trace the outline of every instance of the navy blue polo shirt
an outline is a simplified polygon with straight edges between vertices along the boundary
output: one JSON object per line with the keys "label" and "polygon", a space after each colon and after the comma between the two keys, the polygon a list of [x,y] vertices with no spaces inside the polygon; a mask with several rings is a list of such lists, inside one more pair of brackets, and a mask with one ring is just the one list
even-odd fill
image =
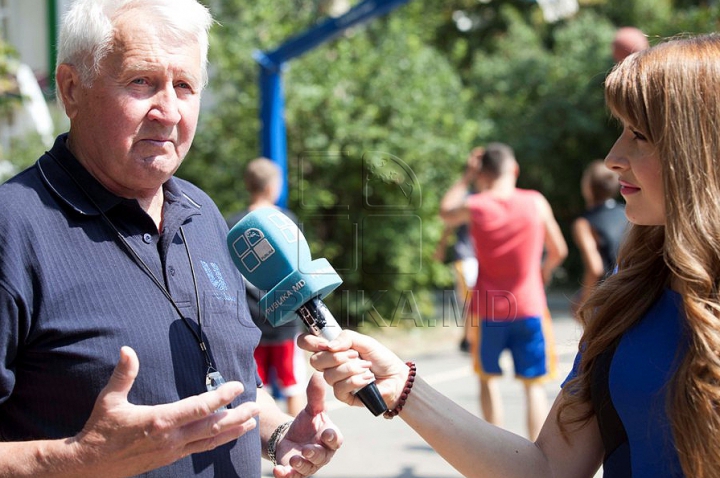
{"label": "navy blue polo shirt", "polygon": [[[0,440],[9,441],[70,437],[78,433],[90,415],[94,403],[117,363],[121,346],[128,345],[137,352],[141,369],[128,397],[131,404],[150,405],[173,402],[205,391],[206,360],[188,323],[198,332],[198,298],[202,315],[202,331],[214,366],[226,379],[242,381],[246,390],[232,405],[256,400],[256,389],[260,384],[252,355],[261,335],[249,316],[243,283],[228,254],[226,244],[227,224],[210,198],[191,183],[174,177],[164,185],[163,229],[161,233],[135,200],[122,199],[109,192],[87,172],[65,147],[66,134],[59,136],[52,149],[35,164],[0,187]],[[235,441],[209,452],[192,455],[146,475],[153,477],[204,476],[260,477],[261,450],[257,428]],[[119,232],[175,301],[187,321],[183,319],[148,273],[117,236]],[[98,208],[103,211],[114,227],[101,218]],[[183,244],[180,226],[188,244]]]}

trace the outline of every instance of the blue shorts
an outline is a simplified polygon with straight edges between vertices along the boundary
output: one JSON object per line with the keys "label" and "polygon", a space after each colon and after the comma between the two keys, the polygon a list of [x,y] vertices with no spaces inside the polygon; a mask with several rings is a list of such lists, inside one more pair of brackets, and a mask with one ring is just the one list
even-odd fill
{"label": "blue shorts", "polygon": [[536,316],[504,322],[490,321],[482,321],[480,329],[479,354],[480,360],[480,375],[502,375],[502,371],[499,361],[501,353],[507,348],[511,353],[516,376],[526,379],[534,379],[542,377],[548,374],[547,348],[543,328],[542,318]]}

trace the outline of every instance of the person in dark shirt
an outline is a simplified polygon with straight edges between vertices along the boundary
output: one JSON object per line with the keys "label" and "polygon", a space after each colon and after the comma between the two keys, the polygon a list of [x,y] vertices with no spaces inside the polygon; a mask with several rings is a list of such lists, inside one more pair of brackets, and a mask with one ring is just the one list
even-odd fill
{"label": "person in dark shirt", "polygon": [[[455,299],[458,304],[466,304],[469,300],[469,293],[475,285],[478,274],[478,263],[475,253],[473,242],[468,224],[462,224],[458,226],[445,226],[435,250],[434,257],[436,261],[451,264],[453,271],[455,286]],[[463,316],[463,333],[459,345],[460,352],[470,352],[473,345],[477,343],[478,326]],[[471,158],[480,158],[484,151],[484,147],[478,146],[471,150],[463,168],[467,167],[467,161]],[[476,186],[472,185],[471,190]]]}
{"label": "person in dark shirt", "polygon": [[572,238],[580,252],[583,265],[583,274],[580,291],[573,300],[572,307],[574,311],[587,299],[597,283],[613,271],[617,261],[617,254],[628,225],[623,204],[616,200],[620,189],[617,173],[607,168],[602,160],[594,160],[587,166],[581,179],[581,192],[586,204],[586,211],[572,223]]}

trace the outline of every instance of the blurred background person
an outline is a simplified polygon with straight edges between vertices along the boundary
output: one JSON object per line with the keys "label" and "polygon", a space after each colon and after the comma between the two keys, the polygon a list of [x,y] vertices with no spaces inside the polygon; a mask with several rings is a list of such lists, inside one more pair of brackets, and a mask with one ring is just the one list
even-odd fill
{"label": "blurred background person", "polygon": [[[261,338],[254,355],[260,377],[265,386],[271,387],[276,398],[284,398],[290,415],[294,416],[302,410],[305,405],[303,393],[307,372],[305,352],[298,348],[295,341],[297,336],[301,331],[300,319],[295,319],[288,323],[275,328],[260,311],[259,302],[266,291],[261,291],[245,280],[247,299],[253,321],[261,331]],[[285,208],[279,208],[276,204],[280,194],[282,182],[281,171],[277,164],[266,158],[261,157],[248,162],[243,177],[245,186],[250,195],[250,201],[247,209],[236,214],[227,221],[230,229],[249,212],[262,207],[276,207],[297,224],[297,216],[291,211]]]}
{"label": "blurred background person", "polygon": [[[531,439],[537,437],[547,412],[547,396],[542,384],[551,372],[548,359],[552,354],[552,341],[545,331],[551,327],[547,310],[547,300],[544,287],[551,281],[553,270],[567,257],[567,245],[549,203],[540,192],[516,187],[520,170],[512,148],[504,143],[489,143],[480,158],[470,157],[465,173],[446,193],[441,201],[440,214],[448,226],[469,225],[480,270],[471,301],[469,319],[479,319],[478,373],[480,378],[480,403],[483,416],[490,423],[501,426],[504,419],[498,379],[503,375],[499,357],[505,349],[511,351],[515,375],[525,386],[528,435]],[[470,184],[475,184],[479,193],[467,196]]]}
{"label": "blurred background person", "polygon": [[[447,262],[452,268],[454,279],[454,290],[457,303],[465,310],[463,306],[469,298],[468,292],[474,287],[478,273],[478,267],[470,234],[467,224],[456,227],[446,226],[438,243],[434,257],[439,262]],[[464,319],[464,324],[459,349],[464,352],[469,352],[473,337],[477,331],[477,326],[473,327],[472,322]],[[447,244],[452,241],[451,245]]]}
{"label": "blurred background person", "polygon": [[647,36],[638,28],[629,26],[620,28],[616,32],[612,45],[612,52],[613,58],[616,63],[619,63],[631,54],[649,48],[649,42]]}
{"label": "blurred background person", "polygon": [[[470,299],[468,293],[475,285],[478,274],[478,263],[475,256],[474,245],[469,230],[468,224],[461,224],[455,227],[446,225],[435,251],[434,258],[439,262],[446,262],[451,265],[454,274],[455,294],[457,303],[461,305],[461,310],[465,310],[464,304]],[[468,353],[473,345],[478,343],[476,339],[478,331],[477,324],[473,324],[473,321],[463,317],[464,321],[463,333],[459,345],[460,350]],[[470,156],[464,167],[466,167],[471,158],[475,161],[479,161],[484,151],[483,147],[476,147],[471,151]],[[469,194],[475,191],[475,185],[470,185]]]}
{"label": "blurred background person", "polygon": [[618,174],[606,167],[603,160],[594,160],[585,169],[581,179],[581,192],[586,205],[586,211],[571,224],[572,239],[580,252],[583,268],[580,290],[573,300],[571,305],[573,312],[587,299],[597,283],[613,271],[617,261],[617,253],[628,226],[624,205],[616,200],[620,189]]}

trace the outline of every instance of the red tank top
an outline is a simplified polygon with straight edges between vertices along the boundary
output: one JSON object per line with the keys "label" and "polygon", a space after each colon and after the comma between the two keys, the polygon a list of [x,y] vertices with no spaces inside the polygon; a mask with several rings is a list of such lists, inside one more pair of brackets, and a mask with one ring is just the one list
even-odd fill
{"label": "red tank top", "polygon": [[547,306],[541,270],[541,263],[544,244],[545,228],[539,212],[537,201],[541,194],[536,191],[516,189],[510,197],[500,198],[486,192],[470,196],[467,201],[470,212],[470,229],[475,245],[479,273],[471,303],[471,310],[474,315],[492,321],[509,321],[543,314]]}

